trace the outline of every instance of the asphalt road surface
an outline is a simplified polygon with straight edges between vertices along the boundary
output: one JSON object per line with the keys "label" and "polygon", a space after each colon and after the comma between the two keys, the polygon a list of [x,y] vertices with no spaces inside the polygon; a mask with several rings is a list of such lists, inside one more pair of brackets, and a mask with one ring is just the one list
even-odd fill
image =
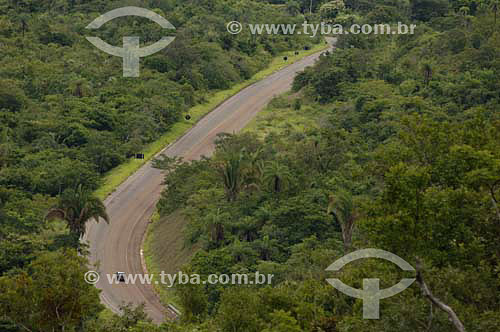
{"label": "asphalt road surface", "polygon": [[[112,194],[105,201],[110,221],[109,225],[104,222],[97,223],[93,221],[88,223],[86,235],[83,240],[90,244],[90,262],[98,266],[97,270],[102,276],[96,285],[101,291],[101,301],[110,309],[118,313],[120,305],[126,303],[145,304],[145,311],[152,320],[157,323],[177,317],[175,311],[162,305],[152,285],[133,284],[110,284],[106,276],[119,271],[129,274],[143,274],[141,245],[149,221],[162,190],[163,174],[148,162],[126,181]],[[316,53],[293,64],[246,88],[226,101],[199,121],[196,125],[177,141],[164,149],[161,153],[170,156],[179,156],[187,160],[199,159],[202,155],[210,156],[214,147],[213,143],[217,134],[222,132],[231,133],[240,131],[273,97],[289,90],[296,73],[313,64],[321,54]],[[334,39],[328,41],[333,44]]]}

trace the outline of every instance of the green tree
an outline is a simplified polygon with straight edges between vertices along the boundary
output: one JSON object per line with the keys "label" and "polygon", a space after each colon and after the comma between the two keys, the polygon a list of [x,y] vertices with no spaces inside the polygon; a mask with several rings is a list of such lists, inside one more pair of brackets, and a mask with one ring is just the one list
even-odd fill
{"label": "green tree", "polygon": [[[208,304],[208,297],[203,288],[202,285],[188,283],[186,284],[181,284],[177,285],[175,290],[176,294],[179,298],[179,302],[183,309],[183,314],[181,317],[182,320],[186,322],[192,322],[197,321],[203,318],[207,314]],[[184,270],[184,272],[189,273],[188,270]]]}
{"label": "green tree", "polygon": [[342,238],[344,246],[344,253],[348,253],[352,247],[352,236],[356,221],[359,217],[359,213],[357,212],[353,198],[351,194],[346,192],[335,195],[335,194],[330,195],[328,208],[327,213],[332,215],[335,221],[335,223],[340,225],[342,234]]}
{"label": "green tree", "polygon": [[3,167],[8,165],[9,156],[12,148],[12,144],[10,141],[8,134],[8,130],[7,128],[3,128],[0,132],[0,171]]}
{"label": "green tree", "polygon": [[288,167],[277,161],[271,161],[264,167],[264,181],[269,184],[270,189],[275,193],[279,193],[283,191],[286,186],[290,184],[292,177],[292,175]]}
{"label": "green tree", "polygon": [[222,177],[224,188],[226,193],[226,197],[229,202],[235,201],[239,193],[242,188],[243,180],[243,155],[240,151],[240,153],[236,153],[230,154],[227,160],[223,161],[219,167],[219,171]]}
{"label": "green tree", "polygon": [[333,0],[335,1],[331,1],[324,4],[320,7],[320,15],[322,19],[330,20],[334,20],[345,8],[345,5],[343,0]]}
{"label": "green tree", "polygon": [[299,332],[304,331],[300,327],[297,321],[290,313],[291,312],[286,312],[282,310],[278,310],[271,313],[271,319],[270,326],[261,332]]}
{"label": "green tree", "polygon": [[222,296],[221,302],[216,319],[222,331],[227,332],[257,332],[262,331],[265,306],[261,302],[256,292],[246,288],[236,287],[227,289]]}
{"label": "green tree", "polygon": [[99,291],[91,285],[85,282],[84,275],[87,271],[87,260],[77,254],[75,250],[66,249],[61,251],[42,254],[30,264],[27,270],[10,276],[0,277],[0,317],[6,318],[20,328],[20,330],[37,332],[56,331],[65,332],[81,330],[83,323],[87,320],[94,319],[103,308],[98,295]]}
{"label": "green tree", "polygon": [[448,12],[449,8],[449,2],[446,0],[411,0],[411,9],[413,18],[422,21],[427,21],[434,17],[438,17],[443,16]]}
{"label": "green tree", "polygon": [[144,310],[144,304],[141,304],[135,307],[131,304],[128,304],[120,306],[121,314],[100,315],[98,319],[90,321],[85,324],[84,331],[87,332],[137,332],[156,332],[165,331],[165,330],[152,323],[151,319],[148,318]]}
{"label": "green tree", "polygon": [[429,85],[429,84],[432,79],[433,73],[433,69],[431,64],[427,62],[425,62],[422,66],[422,71],[424,78],[424,84]]}
{"label": "green tree", "polygon": [[295,16],[299,14],[300,12],[300,4],[296,1],[292,0],[288,0],[286,4],[286,9],[288,13],[292,16]]}
{"label": "green tree", "polygon": [[210,236],[210,240],[217,245],[224,241],[225,237],[225,229],[224,225],[225,223],[225,219],[229,216],[223,212],[222,214],[219,208],[214,214],[210,214],[206,217],[207,223],[207,229]]}
{"label": "green tree", "polygon": [[500,1],[498,0],[492,0],[490,4],[490,8],[491,10],[494,14],[494,19],[495,27],[496,27],[498,11],[500,3]]}
{"label": "green tree", "polygon": [[61,195],[59,201],[58,206],[49,210],[45,218],[49,220],[56,219],[61,219],[66,221],[71,232],[78,240],[85,232],[85,227],[87,222],[91,219],[95,219],[98,223],[101,217],[104,221],[109,222],[109,218],[106,212],[106,209],[103,203],[99,198],[95,197],[91,191],[84,189],[82,185],[78,185],[77,189],[66,189]]}
{"label": "green tree", "polygon": [[26,102],[26,97],[24,91],[18,87],[18,82],[10,80],[0,80],[0,110],[7,110],[13,112],[17,112],[22,109]]}

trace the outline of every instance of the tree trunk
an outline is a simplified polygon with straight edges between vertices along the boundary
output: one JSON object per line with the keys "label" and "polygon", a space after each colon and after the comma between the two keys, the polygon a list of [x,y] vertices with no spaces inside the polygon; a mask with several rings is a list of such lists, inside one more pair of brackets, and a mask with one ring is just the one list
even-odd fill
{"label": "tree trunk", "polygon": [[458,332],[465,332],[465,328],[463,324],[452,308],[447,305],[439,299],[433,295],[423,278],[421,264],[417,257],[416,271],[417,269],[417,282],[421,289],[424,296],[433,304],[443,311],[448,314],[450,320]]}
{"label": "tree trunk", "polygon": [[343,222],[341,225],[342,233],[344,248],[344,253],[346,254],[350,252],[352,247],[352,236],[356,217],[352,216],[347,220],[345,221],[345,225]]}
{"label": "tree trunk", "polygon": [[498,203],[496,198],[495,195],[495,188],[498,182],[497,182],[490,187],[490,191],[491,201],[494,208],[499,222],[500,222],[500,210],[497,203]]}
{"label": "tree trunk", "polygon": [[279,176],[275,176],[274,183],[274,190],[277,194],[278,193],[281,191],[281,181]]}

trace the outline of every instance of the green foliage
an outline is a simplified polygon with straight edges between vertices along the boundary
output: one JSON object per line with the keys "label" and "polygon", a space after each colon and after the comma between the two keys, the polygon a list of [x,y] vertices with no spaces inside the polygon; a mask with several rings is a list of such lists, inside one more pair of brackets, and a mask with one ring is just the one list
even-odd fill
{"label": "green foliage", "polygon": [[[418,256],[423,262],[423,275],[434,295],[454,309],[468,331],[495,331],[498,325],[500,188],[499,79],[498,1],[394,0],[298,1],[149,1],[143,2],[178,26],[175,43],[165,50],[141,62],[141,81],[120,78],[121,61],[99,52],[80,37],[87,22],[114,6],[104,1],[0,1],[0,41],[2,48],[0,79],[0,310],[1,330],[63,331],[267,331],[385,331],[454,331],[446,314],[428,302],[416,284],[399,295],[381,302],[381,320],[362,320],[362,302],[344,295],[326,283],[326,267],[350,250],[372,247],[388,249],[414,265]],[[416,35],[385,36],[341,35],[337,49],[297,76],[293,84],[294,96],[276,97],[267,111],[280,124],[263,132],[218,136],[214,158],[190,162],[164,158],[155,165],[168,171],[158,208],[161,216],[176,212],[188,221],[185,243],[200,249],[182,272],[202,275],[258,272],[275,275],[271,285],[175,285],[182,312],[181,321],[157,326],[148,321],[142,307],[123,306],[123,316],[101,312],[97,290],[83,282],[86,260],[70,249],[90,218],[105,217],[104,205],[90,194],[99,186],[101,176],[167,132],[190,107],[202,103],[207,94],[245,80],[267,65],[274,53],[301,48],[310,41],[305,37],[228,35],[224,24],[236,18],[245,23],[303,23],[305,13],[308,20],[337,18],[345,23],[418,22]],[[367,259],[361,264],[350,264],[335,276],[353,287],[361,288],[363,278],[380,277],[384,289],[407,275],[388,263]],[[162,32],[152,23],[107,25],[97,34],[118,46],[123,35],[140,34],[145,43],[157,41]],[[66,221],[45,221],[45,212],[56,205],[49,215]]]}
{"label": "green foliage", "polygon": [[86,224],[90,219],[94,219],[98,223],[101,217],[103,219],[109,223],[109,218],[106,212],[106,208],[101,200],[94,196],[92,192],[79,185],[76,189],[66,189],[61,195],[57,207],[51,208],[47,214],[46,218],[50,220],[55,219],[61,219],[67,222],[71,235],[73,235],[75,239],[75,246],[78,247],[80,237],[84,235],[86,228]]}
{"label": "green foliage", "polygon": [[222,331],[240,331],[257,332],[262,330],[262,317],[264,314],[263,307],[260,306],[259,299],[255,293],[246,291],[245,289],[235,289],[225,293],[222,299],[222,304],[218,311],[218,317]]}
{"label": "green foliage", "polygon": [[4,80],[0,82],[0,105],[2,109],[8,111],[13,112],[17,112],[21,110],[26,102],[26,97],[24,94],[23,90],[16,86],[16,81]]}
{"label": "green foliage", "polygon": [[114,331],[118,332],[125,331],[143,331],[150,332],[171,331],[166,327],[161,328],[155,324],[153,324],[144,311],[144,305],[140,305],[133,307],[131,303],[120,307],[121,311],[121,315],[101,315],[95,319],[89,320],[85,322],[84,330],[90,332],[97,332]]}
{"label": "green foliage", "polygon": [[0,315],[22,329],[33,331],[76,331],[80,328],[83,321],[95,318],[102,309],[99,298],[97,289],[85,282],[84,277],[87,261],[72,250],[65,250],[56,252],[42,254],[28,266],[28,270],[0,278]]}
{"label": "green foliage", "polygon": [[[217,1],[193,2],[175,1],[111,2],[98,0],[44,1],[14,1],[0,0],[0,42],[2,50],[0,77],[0,250],[0,274],[13,269],[24,268],[42,252],[77,246],[87,220],[106,216],[103,204],[90,193],[100,187],[103,175],[142,152],[184,118],[184,113],[192,107],[204,103],[207,96],[215,94],[218,90],[232,87],[252,77],[271,63],[273,54],[264,47],[271,42],[265,36],[252,38],[247,32],[238,36],[228,35],[225,24],[237,17],[244,17],[248,20],[265,19],[271,22],[288,23],[298,21],[283,9],[252,1],[235,2]],[[122,4],[150,8],[174,23],[177,29],[175,42],[162,52],[141,60],[141,78],[133,80],[121,77],[121,60],[98,50],[85,40],[85,25],[103,13]],[[124,35],[138,35],[144,44],[151,44],[163,36],[164,31],[155,23],[135,18],[121,18],[110,22],[94,33],[111,44],[119,46]],[[292,51],[312,42],[307,36],[295,37],[274,36],[275,47],[272,52]],[[216,98],[226,98],[227,92]]]}
{"label": "green foliage", "polygon": [[334,0],[336,1],[331,1],[326,3],[321,6],[319,12],[322,19],[327,20],[333,20],[345,9],[345,5],[343,0]]}
{"label": "green foliage", "polygon": [[294,317],[292,317],[290,313],[281,310],[271,313],[271,320],[270,324],[272,327],[261,330],[264,332],[301,332],[302,330]]}
{"label": "green foliage", "polygon": [[[191,290],[192,299],[202,299],[200,310],[187,309],[186,315],[201,328],[207,326],[224,331],[454,331],[446,313],[429,303],[416,283],[401,294],[381,302],[381,319],[368,322],[362,319],[362,302],[339,293],[324,281],[330,276],[324,269],[347,251],[371,247],[389,250],[415,266],[417,257],[424,262],[422,273],[433,294],[453,309],[468,330],[494,331],[498,313],[498,237],[500,182],[498,73],[500,69],[495,53],[500,47],[494,24],[494,13],[480,12],[475,1],[468,4],[469,11],[458,11],[467,4],[444,1],[411,2],[379,1],[370,3],[346,1],[346,8],[361,10],[364,14],[361,20],[409,21],[413,17],[423,21],[414,36],[342,36],[334,53],[321,57],[317,64],[298,74],[293,85],[294,95],[279,97],[271,102],[265,116],[274,119],[274,129],[257,122],[257,134],[221,135],[213,159],[176,165],[166,177],[167,187],[158,206],[166,215],[179,207],[189,222],[186,239],[202,248],[188,265],[188,270],[199,274],[258,272],[274,274],[273,287],[214,285],[195,287]],[[391,286],[408,274],[380,260],[366,260],[345,266],[336,276],[351,287],[362,288],[363,278],[381,277],[381,289]]]}
{"label": "green foliage", "polygon": [[449,8],[449,2],[446,0],[412,0],[411,5],[412,17],[417,20],[422,21],[428,21],[433,18],[443,16],[446,14]]}
{"label": "green foliage", "polygon": [[[3,26],[0,83],[0,105],[1,131],[9,129],[9,164],[1,163],[0,184],[35,193],[56,195],[79,184],[94,190],[99,186],[99,177],[119,165],[167,132],[190,107],[203,102],[205,96],[215,90],[225,89],[252,76],[269,64],[272,55],[263,49],[269,42],[266,35],[252,38],[246,33],[236,36],[228,35],[225,23],[244,12],[247,21],[257,18],[280,23],[292,22],[296,19],[281,9],[248,1],[226,5],[224,1],[200,4],[171,1],[166,4],[155,1],[147,1],[141,6],[153,8],[173,22],[177,28],[176,41],[162,52],[141,61],[141,80],[132,80],[121,77],[121,59],[106,54],[97,50],[82,37],[85,26],[100,13],[111,9],[112,5],[100,0],[85,1],[2,1],[0,20]],[[119,45],[123,35],[139,35],[144,43],[154,42],[163,35],[162,29],[152,22],[124,18],[105,25],[95,33],[111,44]],[[275,52],[297,49],[310,42],[306,36],[286,39],[282,36],[274,36]]]}

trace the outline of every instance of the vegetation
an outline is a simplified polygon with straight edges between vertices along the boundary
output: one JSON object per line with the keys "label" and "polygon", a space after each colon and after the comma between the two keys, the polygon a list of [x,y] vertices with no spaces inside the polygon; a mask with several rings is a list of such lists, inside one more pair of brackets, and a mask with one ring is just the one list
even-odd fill
{"label": "vegetation", "polygon": [[86,222],[93,218],[97,223],[101,218],[108,222],[109,220],[104,204],[89,191],[84,189],[80,185],[75,189],[70,188],[61,193],[59,204],[58,206],[50,209],[46,217],[48,220],[60,219],[66,221],[71,235],[73,236],[76,241],[75,246],[78,247],[80,238],[86,232]]}
{"label": "vegetation", "polygon": [[[146,153],[149,158],[164,145],[184,131],[192,122],[182,120],[188,111],[193,113],[193,122],[234,91],[219,90],[244,86],[254,74],[270,65],[274,71],[279,65],[271,59],[278,53],[299,49],[318,41],[307,37],[252,37],[243,33],[228,39],[225,22],[245,14],[249,21],[257,17],[288,22],[299,21],[282,10],[250,1],[229,3],[221,1],[212,1],[203,3],[178,1],[109,2],[105,1],[0,1],[0,41],[2,48],[0,79],[0,185],[2,216],[1,273],[16,267],[22,267],[33,258],[36,251],[64,246],[66,232],[60,224],[44,221],[50,207],[68,203],[71,193],[79,190],[86,195],[97,189],[97,196],[102,199],[140,164],[131,157],[138,153]],[[121,78],[121,60],[98,50],[85,40],[85,26],[103,12],[124,5],[136,5],[152,8],[169,19],[177,27],[175,43],[156,55],[141,60],[141,79]],[[156,24],[146,20],[123,18],[110,22],[95,32],[111,44],[120,45],[122,35],[140,35],[144,44],[156,41],[163,33]],[[72,233],[82,235],[84,220],[74,221],[80,217],[58,214],[68,220]],[[126,164],[117,175],[103,178],[118,166]],[[207,97],[216,96],[206,105]]]}
{"label": "vegetation", "polygon": [[[420,19],[416,36],[342,36],[335,52],[321,58],[318,64],[297,76],[292,94],[276,98],[249,131],[239,135],[220,135],[214,158],[179,165],[164,178],[167,185],[158,207],[163,217],[181,211],[189,223],[185,236],[187,245],[203,246],[182,270],[200,274],[261,272],[275,274],[272,286],[177,285],[177,293],[183,306],[185,325],[194,324],[201,331],[462,331],[495,331],[499,323],[499,254],[496,240],[500,234],[498,209],[500,157],[498,61],[495,55],[500,47],[494,13],[483,4],[470,5],[467,21],[464,25],[462,6],[446,2],[446,10],[439,12],[439,2],[426,5],[411,1],[408,6],[378,2],[372,7],[358,7],[357,16],[371,21],[383,8],[390,21]],[[370,247],[385,249],[397,254],[418,269],[418,280],[405,292],[381,302],[381,320],[372,321],[362,320],[362,301],[343,295],[324,281],[332,275],[324,269],[347,252]],[[386,288],[398,282],[404,274],[391,265],[373,259],[345,266],[339,275],[346,284],[362,289],[362,278],[377,276],[381,278],[381,287]]]}
{"label": "vegetation", "polygon": [[[307,37],[264,36],[252,37],[247,32],[234,37],[226,32],[226,23],[237,18],[243,22],[262,18],[278,22],[300,22],[301,18],[290,15],[284,10],[252,1],[117,1],[113,2],[96,0],[74,1],[18,1],[2,0],[0,4],[0,42],[1,46],[0,97],[0,275],[15,277],[18,273],[31,273],[30,264],[43,255],[79,247],[78,238],[84,233],[86,221],[92,218],[107,218],[101,201],[141,163],[132,157],[143,152],[149,159],[163,146],[177,137],[202,116],[227,97],[260,77],[283,66],[282,58],[275,59],[278,54],[291,54],[307,46],[312,49],[320,40]],[[122,59],[110,56],[98,50],[85,40],[87,24],[106,11],[126,5],[151,8],[171,21],[176,27],[174,43],[158,54],[141,60],[141,79],[121,78]],[[143,44],[155,43],[164,33],[156,24],[138,18],[120,18],[93,32],[111,44],[120,46],[123,35],[139,35]],[[12,320],[11,314],[1,309],[0,314],[1,329],[15,331],[32,327],[37,324],[21,326],[22,320]],[[81,330],[85,319],[96,316],[92,314],[81,319],[78,325],[39,326],[44,330]],[[192,121],[183,120],[189,112]],[[292,60],[304,55],[298,55],[288,56]]]}
{"label": "vegetation", "polygon": [[[500,234],[500,107],[498,2],[494,0],[462,0],[226,1],[129,1],[110,4],[106,1],[0,1],[0,41],[2,48],[0,79],[0,241],[0,327],[2,331],[169,331],[314,332],[497,331],[500,324],[500,255],[498,241]],[[291,94],[275,98],[250,129],[241,134],[219,134],[213,158],[195,161],[157,160],[156,166],[169,170],[158,209],[161,218],[150,232],[166,229],[182,233],[186,256],[169,253],[177,266],[193,256],[181,271],[203,275],[258,272],[275,275],[271,285],[175,285],[176,299],[183,313],[179,321],[156,326],[149,321],[141,307],[124,306],[122,317],[102,310],[97,290],[84,282],[87,262],[83,252],[77,255],[75,237],[82,234],[87,219],[106,216],[101,201],[91,193],[101,185],[105,174],[171,131],[192,106],[200,107],[214,92],[235,87],[269,64],[273,55],[312,43],[310,37],[230,35],[225,32],[225,23],[232,20],[273,23],[302,22],[306,19],[361,23],[417,23],[416,35],[344,35],[339,38],[337,50],[296,76]],[[81,37],[86,24],[105,11],[123,4],[153,7],[177,27],[175,43],[160,54],[141,60],[141,81],[121,78],[121,61],[96,50]],[[362,301],[343,295],[324,280],[334,275],[325,269],[344,254],[362,248],[381,248],[395,253],[418,269],[413,276],[384,261],[369,259],[347,265],[335,276],[354,288],[362,288],[363,278],[381,278],[381,288],[392,286],[403,277],[417,277],[417,281],[404,292],[382,301],[380,320],[362,320]],[[109,24],[96,34],[118,46],[121,36],[139,32],[146,43],[156,41],[160,35],[154,24]],[[148,249],[164,248],[148,242]],[[175,222],[164,229],[160,223]]]}

